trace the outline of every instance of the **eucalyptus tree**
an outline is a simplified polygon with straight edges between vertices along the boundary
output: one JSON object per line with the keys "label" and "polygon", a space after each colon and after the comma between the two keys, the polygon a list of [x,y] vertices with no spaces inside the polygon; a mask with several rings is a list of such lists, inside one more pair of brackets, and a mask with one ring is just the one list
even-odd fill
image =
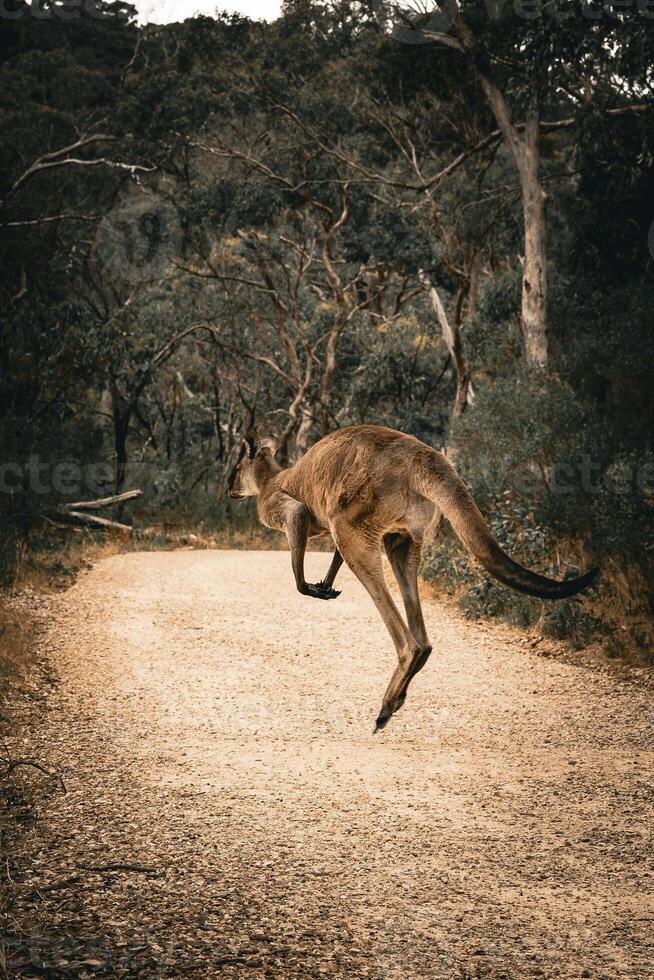
{"label": "eucalyptus tree", "polygon": [[480,148],[502,138],[515,165],[520,184],[524,224],[524,249],[522,295],[522,327],[527,360],[543,367],[548,362],[546,192],[543,184],[540,149],[543,132],[572,127],[577,117],[594,110],[607,117],[615,113],[648,111],[652,105],[641,98],[651,83],[651,33],[646,19],[635,6],[632,10],[573,3],[543,3],[511,6],[474,0],[445,0],[412,8],[396,5],[387,8],[393,28],[406,43],[434,43],[465,60],[495,119],[497,130],[488,133]]}
{"label": "eucalyptus tree", "polygon": [[[408,274],[399,270],[392,250],[385,262],[375,252],[363,222],[375,223],[376,202],[363,183],[301,131],[284,107],[289,92],[314,119],[324,116],[324,71],[337,67],[341,77],[329,106],[335,110],[341,105],[344,56],[331,19],[323,18],[321,31],[308,39],[304,27],[290,17],[253,42],[254,27],[232,21],[203,25],[202,42],[197,37],[200,24],[191,29],[197,43],[184,49],[185,80],[177,97],[188,104],[189,123],[174,131],[178,155],[183,152],[190,184],[177,186],[176,203],[185,216],[188,233],[178,271],[218,285],[234,310],[240,305],[247,323],[256,325],[256,335],[237,344],[244,365],[261,364],[286,391],[286,419],[282,427],[282,452],[301,453],[315,436],[326,433],[341,417],[341,406],[333,404],[340,343],[358,316],[376,319],[394,315],[415,293]],[[235,351],[233,339],[224,340],[220,320],[215,320],[214,338],[232,356]],[[233,38],[225,64],[213,56],[227,35]],[[316,57],[316,45],[325,57]]]}
{"label": "eucalyptus tree", "polygon": [[[544,136],[560,130],[574,130],[590,112],[607,119],[625,113],[650,111],[651,103],[644,98],[651,83],[651,31],[637,9],[619,12],[576,4],[503,5],[472,0],[443,0],[439,3],[399,4],[380,2],[335,4],[289,3],[284,7],[294,24],[302,22],[308,35],[324,43],[330,15],[332,35],[346,36],[350,47],[346,85],[354,85],[356,99],[342,100],[336,132],[321,120],[319,124],[300,106],[279,106],[332,158],[348,165],[359,180],[373,181],[378,189],[430,193],[479,153],[487,156],[502,142],[517,173],[523,220],[522,288],[521,321],[526,361],[544,367],[549,357],[548,320],[546,193],[541,148]],[[352,124],[373,91],[380,64],[385,65],[382,115],[394,106],[393,82],[402,80],[401,102],[409,91],[435,95],[437,110],[451,125],[449,140],[450,157],[433,170],[430,166],[412,183],[395,168],[380,165],[379,157],[368,152],[364,131]],[[415,168],[411,144],[405,142],[396,161]],[[331,88],[338,80],[338,70],[329,71]],[[410,70],[397,70],[404,60]],[[447,142],[438,147],[447,153]]]}

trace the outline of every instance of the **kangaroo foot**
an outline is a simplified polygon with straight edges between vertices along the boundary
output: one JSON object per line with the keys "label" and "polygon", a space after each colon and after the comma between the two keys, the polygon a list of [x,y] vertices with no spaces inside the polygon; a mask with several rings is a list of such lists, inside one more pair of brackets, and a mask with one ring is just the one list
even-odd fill
{"label": "kangaroo foot", "polygon": [[384,703],[376,721],[374,733],[384,728],[394,713],[398,711],[404,703],[409,684],[413,677],[420,671],[427,661],[432,651],[432,646],[428,644],[424,646],[415,648],[410,665],[408,665],[404,676],[394,689],[399,692],[390,697]]}
{"label": "kangaroo foot", "polygon": [[303,591],[303,594],[313,597],[325,600],[334,599],[338,597],[342,592],[335,590],[328,585],[321,581],[321,582],[315,584],[307,583]]}
{"label": "kangaroo foot", "polygon": [[388,702],[384,703],[376,720],[375,727],[372,734],[374,734],[383,729],[386,725],[394,713],[398,711],[402,706],[406,697],[406,692],[403,692]]}

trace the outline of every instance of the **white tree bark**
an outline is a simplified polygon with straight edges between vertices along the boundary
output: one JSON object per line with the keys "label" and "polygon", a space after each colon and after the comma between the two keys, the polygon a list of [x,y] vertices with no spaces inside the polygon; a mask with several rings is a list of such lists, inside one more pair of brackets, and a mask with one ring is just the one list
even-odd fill
{"label": "white tree bark", "polygon": [[451,324],[437,288],[428,279],[424,272],[421,276],[422,282],[427,286],[430,301],[438,320],[443,337],[453,362],[457,383],[457,387],[452,412],[452,418],[461,417],[468,404],[473,403],[474,397],[468,366],[463,354],[459,326]]}
{"label": "white tree bark", "polygon": [[471,57],[481,86],[518,171],[522,196],[524,227],[524,252],[521,320],[525,354],[529,362],[540,367],[546,367],[548,359],[547,299],[547,264],[545,206],[546,196],[541,185],[539,144],[540,122],[539,106],[535,97],[523,131],[515,124],[510,107],[502,91],[486,71],[474,61],[475,35],[462,16],[456,15],[455,27],[459,40],[452,46]]}
{"label": "white tree bark", "polygon": [[527,123],[521,142],[521,153],[517,163],[520,175],[524,220],[524,258],[522,292],[522,330],[526,356],[529,361],[544,368],[548,360],[547,300],[547,265],[545,208],[546,196],[540,181],[539,168],[539,116],[535,114]]}

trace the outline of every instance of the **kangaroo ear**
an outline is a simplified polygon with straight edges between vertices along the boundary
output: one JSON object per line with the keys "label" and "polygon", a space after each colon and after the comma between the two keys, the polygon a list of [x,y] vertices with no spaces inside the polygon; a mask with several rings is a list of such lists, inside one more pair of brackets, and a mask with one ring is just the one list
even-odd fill
{"label": "kangaroo ear", "polygon": [[260,438],[258,446],[260,452],[262,449],[269,449],[274,457],[278,447],[279,441],[276,436],[266,435]]}
{"label": "kangaroo ear", "polygon": [[243,439],[243,445],[245,449],[246,454],[249,459],[253,459],[256,454],[256,447],[254,439],[250,434]]}

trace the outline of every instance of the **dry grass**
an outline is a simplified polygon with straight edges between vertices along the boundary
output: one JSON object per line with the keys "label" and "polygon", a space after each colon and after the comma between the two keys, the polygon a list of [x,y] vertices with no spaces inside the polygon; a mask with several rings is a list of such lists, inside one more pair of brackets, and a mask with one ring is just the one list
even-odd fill
{"label": "dry grass", "polygon": [[[596,564],[600,565],[600,575],[594,588],[570,600],[562,602],[540,602],[505,589],[498,589],[483,571],[475,577],[460,569],[453,559],[460,559],[463,552],[451,535],[446,534],[434,542],[433,553],[427,553],[425,572],[433,591],[441,600],[447,595],[472,618],[497,618],[520,630],[542,649],[551,648],[551,652],[587,666],[646,669],[654,668],[654,606],[648,580],[640,567],[608,557],[599,560],[588,553],[582,542],[574,540],[559,541],[553,556],[560,567],[565,556],[567,567],[574,566],[581,572]],[[519,555],[521,563],[543,574],[552,574],[549,567]]]}
{"label": "dry grass", "polygon": [[[28,821],[32,809],[21,773],[9,771],[5,738],[9,734],[15,735],[16,721],[13,709],[21,691],[29,676],[34,657],[33,628],[31,620],[24,610],[17,608],[8,595],[0,594],[0,727],[2,749],[0,753],[0,841],[2,853],[0,864],[0,917],[8,922],[14,888],[14,883],[11,876],[11,860],[10,853],[19,841],[21,829]],[[4,943],[0,939],[0,976],[8,976]]]}
{"label": "dry grass", "polygon": [[620,659],[626,662],[650,667],[654,666],[654,622],[650,590],[641,570],[635,566],[619,567],[612,559],[606,569],[604,586],[591,606],[592,611],[606,623],[607,634],[602,647],[610,659]]}
{"label": "dry grass", "polygon": [[15,608],[8,599],[0,594],[0,696],[4,702],[10,686],[21,682],[27,674],[33,654],[33,634],[32,625],[25,613]]}
{"label": "dry grass", "polygon": [[[112,532],[49,528],[32,535],[20,550],[10,585],[11,592],[20,592],[26,588],[39,592],[59,591],[72,585],[78,574],[103,558],[132,551],[162,551],[182,549],[255,550],[283,550],[287,548],[286,536],[259,525],[243,528],[227,528],[216,531],[208,531],[192,526],[165,524],[145,526],[131,535]],[[330,551],[332,546],[330,538],[311,541],[309,550]]]}

